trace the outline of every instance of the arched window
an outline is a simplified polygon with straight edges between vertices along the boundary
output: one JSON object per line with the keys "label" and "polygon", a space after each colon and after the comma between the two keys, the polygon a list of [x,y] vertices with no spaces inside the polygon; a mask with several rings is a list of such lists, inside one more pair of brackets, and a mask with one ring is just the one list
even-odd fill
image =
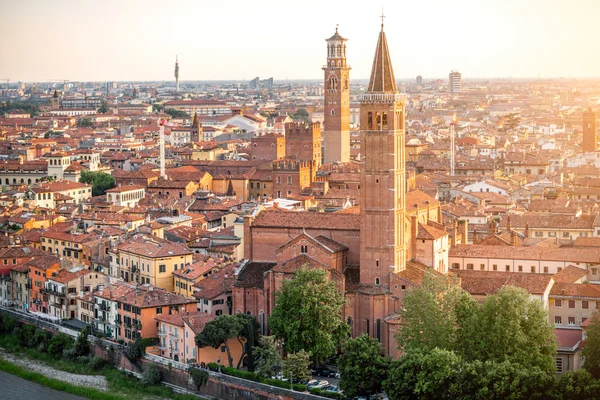
{"label": "arched window", "polygon": [[376,321],[376,336],[377,340],[381,343],[381,320],[379,319],[377,320]]}
{"label": "arched window", "polygon": [[385,131],[388,127],[387,113],[382,113],[383,127],[383,128]]}
{"label": "arched window", "polygon": [[376,128],[377,130],[381,130],[382,126],[381,125],[381,117],[380,113],[375,113],[376,124]]}
{"label": "arched window", "polygon": [[335,111],[333,108],[331,111],[331,116],[335,116]]}
{"label": "arched window", "polygon": [[375,279],[375,285],[380,285],[380,278],[378,277],[376,278]]}
{"label": "arched window", "polygon": [[290,185],[292,184],[292,178],[291,176],[287,176],[287,184]]}
{"label": "arched window", "polygon": [[277,176],[276,181],[277,184],[281,184],[281,177],[279,176]]}
{"label": "arched window", "polygon": [[373,114],[372,112],[368,112],[368,118],[367,125],[368,130],[372,130],[373,128]]}
{"label": "arched window", "polygon": [[261,334],[264,335],[266,334],[266,323],[264,310],[263,312],[261,309],[260,314],[260,320],[261,330]]}
{"label": "arched window", "polygon": [[366,334],[369,335],[370,335],[370,322],[368,318],[365,320]]}
{"label": "arched window", "polygon": [[308,246],[306,245],[301,245],[301,254],[308,254]]}

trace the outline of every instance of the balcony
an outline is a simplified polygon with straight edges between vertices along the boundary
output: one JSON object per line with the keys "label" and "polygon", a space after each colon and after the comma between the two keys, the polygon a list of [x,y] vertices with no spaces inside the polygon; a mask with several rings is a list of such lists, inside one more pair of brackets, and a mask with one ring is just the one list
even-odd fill
{"label": "balcony", "polygon": [[108,311],[109,310],[109,306],[105,303],[100,303],[100,310],[104,311]]}
{"label": "balcony", "polygon": [[64,297],[66,296],[66,292],[50,288],[45,288],[41,289],[41,292],[44,293],[51,295],[62,297]]}

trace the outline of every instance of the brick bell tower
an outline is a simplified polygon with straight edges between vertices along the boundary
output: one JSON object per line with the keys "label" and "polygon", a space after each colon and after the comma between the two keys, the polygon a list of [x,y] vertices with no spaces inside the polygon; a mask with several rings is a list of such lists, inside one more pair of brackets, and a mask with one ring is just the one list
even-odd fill
{"label": "brick bell tower", "polygon": [[350,68],[346,62],[346,39],[340,36],[337,27],[335,34],[327,40],[327,65],[323,66],[324,76],[324,162],[329,163],[337,161],[348,162],[350,158],[350,99],[349,78]]}
{"label": "brick bell tower", "polygon": [[404,153],[405,131],[405,96],[398,93],[382,21],[367,92],[360,97],[361,143],[361,151],[365,156],[365,161],[361,171],[361,183],[362,189],[360,195],[361,212],[360,221],[360,281],[362,285],[373,285],[390,286],[390,273],[405,270],[406,257],[405,178],[405,158]]}

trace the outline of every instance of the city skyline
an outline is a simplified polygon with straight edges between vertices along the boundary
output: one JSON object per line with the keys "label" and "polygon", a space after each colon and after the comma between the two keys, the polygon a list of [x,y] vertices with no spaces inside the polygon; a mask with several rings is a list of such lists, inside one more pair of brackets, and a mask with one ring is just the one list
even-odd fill
{"label": "city skyline", "polygon": [[[348,62],[353,67],[353,79],[367,79],[372,62],[370,44],[378,34],[380,5],[359,12],[355,2],[349,2],[346,7],[309,1],[302,4],[264,0],[251,5],[236,1],[226,10],[219,4],[175,0],[167,13],[163,4],[155,1],[105,2],[100,5],[68,0],[50,3],[32,0],[14,4],[7,1],[0,2],[0,45],[4,50],[4,59],[0,66],[0,76],[14,81],[128,81],[173,80],[173,64],[178,54],[181,71],[179,80],[249,80],[257,76],[284,79],[319,79],[326,56],[325,40],[339,27],[340,34],[348,39]],[[439,0],[427,0],[416,5],[384,1],[386,31],[393,45],[392,52],[399,79],[417,77],[447,79],[449,70],[458,69],[466,79],[477,77],[598,77],[598,55],[586,45],[594,34],[594,16],[600,14],[600,4],[592,0],[576,0],[569,5],[556,1],[495,1],[484,4],[471,0],[460,0],[449,5]]]}

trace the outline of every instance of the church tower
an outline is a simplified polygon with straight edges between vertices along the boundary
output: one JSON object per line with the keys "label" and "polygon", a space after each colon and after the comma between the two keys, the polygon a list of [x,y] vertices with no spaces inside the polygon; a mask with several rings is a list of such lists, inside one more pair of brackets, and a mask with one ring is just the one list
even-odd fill
{"label": "church tower", "polygon": [[202,141],[203,131],[202,125],[195,110],[193,111],[194,117],[193,115],[193,120],[190,132],[190,141],[193,143],[201,142]]}
{"label": "church tower", "polygon": [[404,143],[405,139],[405,97],[398,93],[387,42],[382,21],[367,92],[360,97],[361,143],[361,152],[366,156],[361,172],[361,184],[360,201],[361,209],[360,232],[360,282],[364,285],[381,285],[389,288],[390,273],[404,271],[406,260],[405,175]]}
{"label": "church tower", "polygon": [[324,140],[324,162],[329,163],[337,161],[348,162],[350,157],[350,99],[349,78],[350,68],[346,63],[346,39],[340,36],[336,27],[336,33],[327,40],[327,65],[323,67],[324,75],[324,130],[323,134]]}
{"label": "church tower", "polygon": [[592,152],[596,151],[597,145],[597,115],[590,107],[588,110],[583,112],[583,139],[582,144],[583,152]]}

